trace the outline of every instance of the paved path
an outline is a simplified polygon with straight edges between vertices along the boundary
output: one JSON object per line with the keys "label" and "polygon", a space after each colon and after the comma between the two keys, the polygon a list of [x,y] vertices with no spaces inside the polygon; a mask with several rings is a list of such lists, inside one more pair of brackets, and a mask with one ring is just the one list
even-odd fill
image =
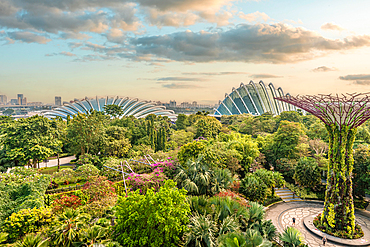
{"label": "paved path", "polygon": [[[281,234],[287,226],[292,226],[292,218],[295,217],[296,219],[295,227],[300,230],[304,237],[307,244],[311,247],[316,247],[323,246],[320,238],[314,235],[307,230],[303,224],[303,218],[309,215],[313,214],[317,214],[322,211],[323,205],[319,204],[306,202],[302,201],[303,202],[297,202],[279,203],[272,206],[267,210],[266,215],[266,219],[271,219],[273,223]],[[356,221],[362,225],[370,229],[370,219],[360,215],[356,215]],[[338,246],[347,246],[334,243],[328,242],[325,246],[333,247]]]}
{"label": "paved path", "polygon": [[295,195],[292,191],[287,188],[274,188],[276,195],[280,197],[284,202],[298,201],[302,201],[302,199]]}
{"label": "paved path", "polygon": [[[40,165],[40,168],[45,167],[50,167],[57,166],[58,164],[58,163],[57,159],[52,159],[51,161],[50,159],[48,163],[41,162],[39,165]],[[75,156],[67,156],[69,157],[60,158],[60,166],[69,164],[71,160],[75,159]],[[8,168],[7,172],[8,172],[13,168]],[[27,168],[28,168],[28,166],[24,166]]]}

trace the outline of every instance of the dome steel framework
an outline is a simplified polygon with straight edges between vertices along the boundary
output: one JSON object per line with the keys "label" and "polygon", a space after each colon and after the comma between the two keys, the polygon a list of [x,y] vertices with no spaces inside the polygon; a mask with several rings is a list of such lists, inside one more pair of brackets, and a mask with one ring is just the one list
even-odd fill
{"label": "dome steel framework", "polygon": [[219,105],[215,111],[214,116],[245,114],[260,115],[266,112],[270,112],[275,115],[279,115],[282,111],[296,111],[297,109],[295,106],[288,103],[279,101],[274,98],[278,97],[289,96],[289,93],[285,95],[281,87],[276,90],[273,84],[269,82],[268,87],[261,81],[257,84],[250,80],[249,84],[245,85],[243,81],[238,89],[232,88],[232,92],[229,94],[225,93],[225,98],[223,101],[219,101]]}
{"label": "dome steel framework", "polygon": [[174,112],[170,110],[166,110],[166,106],[160,106],[156,105],[152,102],[148,101],[142,101],[137,98],[121,97],[118,96],[114,97],[110,97],[98,98],[90,99],[86,98],[82,100],[77,100],[72,103],[66,104],[50,111],[46,111],[43,115],[49,118],[62,117],[60,118],[66,119],[68,115],[72,118],[75,115],[79,113],[89,114],[91,110],[104,111],[104,105],[117,105],[122,107],[123,113],[120,117],[125,116],[133,116],[137,118],[142,118],[152,114],[160,116],[167,116],[172,120],[176,120],[177,116]]}

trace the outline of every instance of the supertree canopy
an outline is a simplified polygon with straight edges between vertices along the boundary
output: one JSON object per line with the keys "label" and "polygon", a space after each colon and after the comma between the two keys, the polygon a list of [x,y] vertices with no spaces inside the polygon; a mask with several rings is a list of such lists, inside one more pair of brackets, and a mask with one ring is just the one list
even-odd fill
{"label": "supertree canopy", "polygon": [[370,118],[370,93],[352,93],[354,94],[330,95],[289,96],[277,97],[276,99],[296,106],[316,116],[325,123],[329,136],[329,147],[328,156],[329,160],[328,169],[327,184],[324,208],[321,219],[323,225],[336,230],[344,230],[350,233],[354,233],[355,223],[354,208],[352,190],[352,173],[354,161],[353,156],[353,145],[355,138],[357,127]]}

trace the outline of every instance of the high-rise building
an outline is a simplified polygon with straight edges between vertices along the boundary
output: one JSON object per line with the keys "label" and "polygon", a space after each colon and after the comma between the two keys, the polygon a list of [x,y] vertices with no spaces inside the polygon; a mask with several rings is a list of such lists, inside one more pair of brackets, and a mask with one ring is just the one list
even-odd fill
{"label": "high-rise building", "polygon": [[169,106],[172,107],[176,107],[176,101],[174,100],[175,101],[170,101],[170,102]]}
{"label": "high-rise building", "polygon": [[20,105],[22,105],[23,95],[24,94],[17,94],[17,98],[18,100],[17,104]]}
{"label": "high-rise building", "polygon": [[192,107],[195,108],[198,106],[197,102],[195,101],[192,102]]}
{"label": "high-rise building", "polygon": [[55,105],[61,106],[62,104],[62,100],[60,96],[55,96]]}
{"label": "high-rise building", "polygon": [[7,96],[5,95],[0,95],[0,104],[5,104],[3,105],[7,104]]}
{"label": "high-rise building", "polygon": [[27,99],[25,96],[21,101],[21,105],[27,105]]}
{"label": "high-rise building", "polygon": [[17,105],[18,103],[18,99],[11,99],[10,102],[11,105]]}

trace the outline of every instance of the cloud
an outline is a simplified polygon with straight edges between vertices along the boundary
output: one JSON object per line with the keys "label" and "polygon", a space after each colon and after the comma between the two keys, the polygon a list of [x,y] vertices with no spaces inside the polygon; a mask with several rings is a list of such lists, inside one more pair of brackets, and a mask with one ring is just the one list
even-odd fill
{"label": "cloud", "polygon": [[188,89],[201,88],[201,86],[192,84],[176,83],[172,83],[170,84],[163,84],[162,87],[172,89]]}
{"label": "cloud", "polygon": [[330,30],[341,31],[345,30],[345,29],[333,23],[326,23],[322,25],[321,28],[323,30]]}
{"label": "cloud", "polygon": [[260,21],[262,20],[266,22],[267,20],[271,19],[266,13],[257,11],[257,12],[252,13],[248,14],[240,13],[239,16],[240,18],[245,20],[249,22],[253,22]]}
{"label": "cloud", "polygon": [[6,38],[4,39],[7,40],[8,44],[16,43],[14,42],[17,41],[27,43],[32,43],[45,44],[51,41],[51,39],[47,38],[44,36],[36,34],[32,32],[25,32],[19,31],[16,31],[12,32],[2,32],[0,35]]}
{"label": "cloud", "polygon": [[316,68],[315,68],[311,71],[316,72],[326,72],[333,71],[337,71],[338,69],[334,67],[331,68],[326,66],[321,66]]}
{"label": "cloud", "polygon": [[185,72],[181,74],[186,75],[201,75],[212,76],[227,75],[231,75],[246,74],[250,74],[246,72]]}
{"label": "cloud", "polygon": [[197,78],[181,77],[162,77],[164,78],[159,78],[156,80],[160,82],[163,81],[205,81],[208,79],[201,78]]}
{"label": "cloud", "polygon": [[332,52],[353,49],[370,46],[370,36],[368,35],[346,37],[344,40],[334,39],[327,39],[315,32],[302,28],[279,23],[271,25],[267,24],[259,24],[251,25],[243,24],[227,30],[218,30],[214,32],[208,32],[204,31],[196,32],[188,31],[169,34],[165,35],[151,36],[131,39],[131,44],[135,46],[136,55],[151,55],[176,61],[195,62],[230,61],[241,62],[268,63],[293,63],[324,56]]}
{"label": "cloud", "polygon": [[353,81],[354,84],[363,85],[370,85],[370,74],[355,74],[351,75],[341,76],[338,78],[341,80],[346,80]]}
{"label": "cloud", "polygon": [[161,11],[184,11],[191,10],[202,11],[208,9],[218,9],[227,4],[237,0],[180,0],[136,0],[135,2],[139,3],[142,6],[154,7]]}
{"label": "cloud", "polygon": [[54,53],[44,55],[46,56],[54,56],[61,55],[71,57],[77,56],[76,55],[70,52],[63,51],[59,53]]}
{"label": "cloud", "polygon": [[252,74],[251,77],[255,79],[259,79],[260,77],[260,79],[273,78],[281,78],[284,76],[280,76],[271,74]]}

